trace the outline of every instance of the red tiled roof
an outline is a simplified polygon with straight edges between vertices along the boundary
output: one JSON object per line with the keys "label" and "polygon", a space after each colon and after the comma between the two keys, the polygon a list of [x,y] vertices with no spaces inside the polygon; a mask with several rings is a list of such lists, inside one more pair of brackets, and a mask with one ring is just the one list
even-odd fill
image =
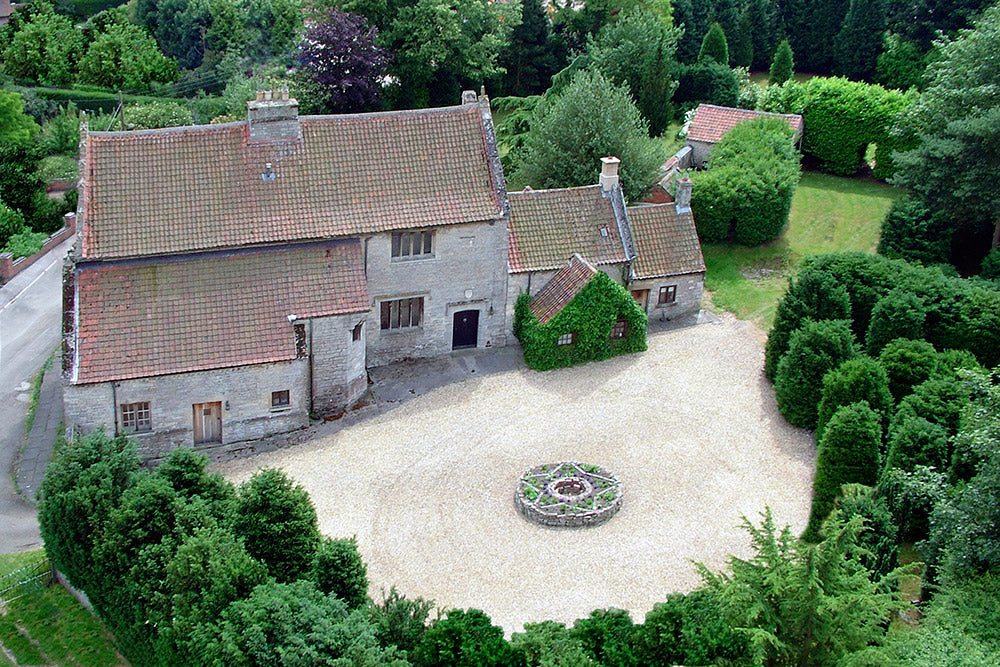
{"label": "red tiled roof", "polygon": [[79,365],[75,382],[87,383],[295,359],[296,355],[293,327],[288,315],[304,318],[365,311],[369,309],[360,241],[341,241],[278,249],[268,248],[171,260],[125,262],[108,266],[80,266],[77,281],[78,296],[77,357]]}
{"label": "red tiled roof", "polygon": [[693,218],[690,211],[678,214],[674,204],[628,207],[628,214],[637,256],[632,268],[636,278],[651,278],[705,272],[705,266]]}
{"label": "red tiled roof", "polygon": [[590,281],[598,272],[596,268],[577,254],[570,259],[531,300],[528,306],[538,319],[540,324],[544,325],[562,310]]}
{"label": "red tiled roof", "polygon": [[[502,213],[478,104],[440,109],[300,118],[301,139],[249,142],[247,123],[130,132],[92,133],[87,137],[83,174],[83,223],[81,252],[84,258],[121,258],[363,234],[378,231],[496,219]],[[264,181],[265,163],[271,163],[274,180]]]}
{"label": "red tiled roof", "polygon": [[572,188],[515,192],[508,195],[511,210],[509,222],[509,268],[512,273],[558,269],[575,253],[579,253],[595,264],[623,263],[628,260],[623,244],[611,197],[604,195],[599,185]]}
{"label": "red tiled roof", "polygon": [[797,114],[780,114],[719,106],[707,104],[699,104],[691,121],[687,136],[687,141],[699,141],[709,143],[717,143],[725,133],[740,123],[744,121],[762,116],[785,118],[793,132],[796,138],[802,135],[803,127],[802,116]]}

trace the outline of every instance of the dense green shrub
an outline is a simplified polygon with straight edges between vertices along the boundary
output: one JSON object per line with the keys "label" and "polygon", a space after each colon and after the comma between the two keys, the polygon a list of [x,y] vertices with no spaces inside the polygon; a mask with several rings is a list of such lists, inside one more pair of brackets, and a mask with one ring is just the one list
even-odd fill
{"label": "dense green shrub", "polygon": [[564,624],[551,621],[544,621],[539,623],[525,623],[523,633],[514,633],[511,639],[511,646],[524,656],[527,667],[598,667],[598,663],[588,656],[579,640],[572,636]]}
{"label": "dense green shrub", "polygon": [[765,375],[773,381],[781,358],[787,351],[791,336],[807,319],[816,320],[829,320],[848,319],[851,314],[851,303],[846,289],[829,273],[804,267],[800,272],[798,278],[790,280],[789,288],[777,306],[775,322],[769,334],[765,352]]}
{"label": "dense green shrub", "polygon": [[178,79],[177,63],[163,55],[151,35],[143,28],[128,22],[123,13],[121,20],[110,25],[92,40],[79,62],[80,81],[114,89],[135,92],[150,92],[152,82],[168,83]]}
{"label": "dense green shrub", "polygon": [[729,63],[729,52],[727,38],[721,25],[717,22],[711,24],[703,40],[698,56],[698,62],[706,62],[710,60],[714,62],[728,67]]}
{"label": "dense green shrub", "polygon": [[872,312],[871,320],[865,338],[866,351],[873,356],[878,356],[889,342],[898,338],[906,338],[918,340],[924,338],[924,324],[927,314],[923,301],[913,293],[902,289],[894,289],[877,302]]}
{"label": "dense green shrub", "polygon": [[12,209],[21,213],[30,227],[36,201],[36,195],[40,193],[44,196],[44,186],[38,173],[38,167],[41,156],[34,142],[17,143],[5,142],[0,144],[0,200]]}
{"label": "dense green shrub", "polygon": [[907,90],[914,87],[919,88],[923,83],[923,76],[926,65],[926,59],[915,43],[897,34],[885,33],[883,44],[883,52],[876,58],[875,81],[885,87],[901,90]]}
{"label": "dense green shrub", "polygon": [[882,436],[881,418],[863,400],[842,407],[835,412],[827,424],[820,439],[813,488],[812,506],[808,526],[802,538],[813,543],[820,538],[820,528],[833,508],[842,485],[854,483],[873,486],[877,480],[879,458]]}
{"label": "dense green shrub", "polygon": [[707,103],[730,107],[735,107],[738,103],[740,91],[739,79],[729,67],[713,61],[699,62],[689,65],[681,66],[678,85],[673,97],[674,105],[682,111],[691,109],[702,103]]}
{"label": "dense green shrub", "polygon": [[55,13],[49,3],[35,0],[30,18],[22,24],[2,50],[5,71],[16,78],[51,86],[65,85],[72,82],[78,56],[83,42],[82,35],[69,18]]}
{"label": "dense green shrub", "polygon": [[25,99],[20,93],[10,90],[0,90],[0,143],[26,144],[32,141],[39,131],[39,127],[31,116],[25,112]]}
{"label": "dense green shrub", "polygon": [[822,440],[823,430],[827,423],[840,408],[859,401],[865,401],[879,416],[883,430],[887,425],[894,406],[893,398],[888,387],[888,380],[885,371],[877,361],[866,355],[847,360],[824,376],[822,394],[818,409],[818,416],[815,437],[818,442]]}
{"label": "dense green shrub", "polygon": [[139,104],[128,107],[125,112],[125,122],[129,130],[151,129],[191,125],[194,123],[193,116],[189,108],[179,102],[167,101],[158,101]]}
{"label": "dense green shrub", "polygon": [[741,123],[728,132],[712,148],[709,159],[710,169],[695,176],[692,197],[692,207],[699,234],[703,241],[712,242],[732,240],[743,245],[759,245],[780,235],[787,225],[792,199],[800,176],[799,157],[792,143],[792,131],[783,119],[761,117]]}
{"label": "dense green shrub", "polygon": [[886,345],[879,356],[879,360],[887,375],[889,383],[889,389],[895,401],[898,402],[911,393],[914,387],[929,379],[939,368],[939,358],[933,346],[925,341],[905,338],[898,338]]}
{"label": "dense green shrub", "polygon": [[1000,249],[993,249],[983,260],[980,269],[980,276],[985,279],[990,280],[1000,280]]}
{"label": "dense green shrub", "polygon": [[902,399],[893,418],[893,430],[896,424],[909,417],[921,417],[944,428],[949,436],[955,435],[958,430],[961,416],[970,402],[969,390],[954,376],[938,374],[914,387],[913,392]]}
{"label": "dense green shrub", "polygon": [[[571,302],[543,326],[529,308],[530,296],[526,294],[519,296],[515,309],[514,332],[523,348],[526,365],[536,370],[545,370],[608,358],[618,355],[646,350],[646,314],[636,303],[625,288],[612,280],[606,273],[599,271]],[[620,318],[626,322],[625,337],[616,341],[610,338],[614,325]],[[569,345],[557,345],[558,338],[565,333],[573,333],[573,343]]]}
{"label": "dense green shrub", "polygon": [[20,235],[24,232],[24,219],[20,212],[12,209],[0,201],[0,249],[4,249],[13,237]]}
{"label": "dense green shrub", "polygon": [[426,629],[429,615],[434,606],[432,602],[419,598],[411,599],[399,594],[394,586],[387,592],[383,591],[381,603],[372,603],[366,607],[380,645],[385,646],[394,646],[408,654],[419,644]]}
{"label": "dense green shrub", "polygon": [[319,543],[312,566],[312,578],[319,590],[324,593],[331,593],[346,603],[349,609],[357,608],[366,602],[368,589],[367,568],[359,553],[356,538],[340,539],[323,538]]}
{"label": "dense green shrub", "polygon": [[777,49],[774,54],[770,67],[769,74],[769,85],[774,86],[779,86],[783,84],[791,78],[794,72],[794,60],[792,50],[787,39],[785,39],[779,44]]}
{"label": "dense green shrub", "polygon": [[949,435],[945,427],[907,411],[900,416],[894,423],[889,436],[889,445],[884,467],[889,468],[898,468],[905,471],[912,471],[918,466],[932,467],[939,471],[945,471],[950,463]]}
{"label": "dense green shrub", "polygon": [[947,262],[950,256],[954,226],[942,212],[931,209],[918,199],[908,195],[893,201],[882,223],[878,252],[887,257],[932,264]]}
{"label": "dense green shrub", "polygon": [[877,496],[873,487],[857,484],[846,484],[841,487],[841,492],[835,504],[843,521],[848,521],[855,516],[861,516],[864,520],[865,530],[858,536],[858,544],[867,551],[862,553],[859,559],[862,565],[877,577],[885,576],[897,568],[898,560],[898,529],[894,523],[885,498]]}
{"label": "dense green shrub", "polygon": [[636,665],[636,656],[634,650],[636,643],[636,629],[628,612],[622,609],[610,608],[593,610],[589,617],[577,620],[570,632],[571,636],[579,641],[586,652],[596,663],[605,667],[632,667]]}
{"label": "dense green shrub", "polygon": [[415,667],[517,667],[524,664],[524,658],[505,641],[502,628],[492,625],[490,618],[482,611],[475,609],[464,610],[452,608],[445,617],[436,621],[427,629],[418,645],[408,657]]}
{"label": "dense green shrub", "polygon": [[[4,246],[0,246],[0,252],[10,252],[15,260],[21,257],[29,257],[42,249],[47,235],[43,233],[32,232],[29,230],[22,230],[9,238]],[[3,206],[0,202],[0,238],[2,238],[2,230]]]}
{"label": "dense green shrub", "polygon": [[893,522],[898,528],[898,537],[901,542],[915,542],[928,537],[930,525],[930,516],[937,504],[947,496],[948,486],[946,475],[942,472],[923,466],[916,466],[913,471],[906,471],[895,468],[887,468],[879,480],[879,494],[885,498],[893,517]]}
{"label": "dense green shrub", "polygon": [[698,665],[712,664],[722,660],[737,660],[747,655],[747,643],[744,636],[724,622],[721,616],[721,602],[704,590],[696,590],[686,595],[678,593],[670,594],[664,602],[658,603],[646,615],[644,623],[636,628],[637,656],[639,665],[666,665],[675,664]]}
{"label": "dense green shrub", "polygon": [[309,570],[320,541],[316,512],[307,492],[284,473],[276,469],[265,469],[256,473],[246,482],[239,487],[232,525],[234,532],[244,539],[248,553],[263,562],[271,575],[281,582],[292,581]]}
{"label": "dense green shrub", "polygon": [[815,428],[817,424],[818,408],[822,393],[823,379],[825,374],[856,354],[854,338],[845,320],[824,320],[820,321],[808,321],[791,336],[788,352],[780,360],[775,378],[775,392],[778,406],[782,414],[791,424],[807,428]]}

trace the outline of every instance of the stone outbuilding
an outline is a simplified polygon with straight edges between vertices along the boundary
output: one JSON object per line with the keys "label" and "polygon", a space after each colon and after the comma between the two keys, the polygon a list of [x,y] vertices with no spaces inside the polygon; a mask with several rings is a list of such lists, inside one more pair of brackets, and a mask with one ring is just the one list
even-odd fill
{"label": "stone outbuilding", "polygon": [[781,118],[786,120],[793,132],[793,142],[797,147],[801,141],[804,127],[802,115],[796,114],[782,114],[704,104],[700,104],[696,109],[687,129],[686,144],[692,149],[691,164],[697,168],[702,168],[706,165],[712,146],[720,140],[724,134],[742,122],[762,116]]}

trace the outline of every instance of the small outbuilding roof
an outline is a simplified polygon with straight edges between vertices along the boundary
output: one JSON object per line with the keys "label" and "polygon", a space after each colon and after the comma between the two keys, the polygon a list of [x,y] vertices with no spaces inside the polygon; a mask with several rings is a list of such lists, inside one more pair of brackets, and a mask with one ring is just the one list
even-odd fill
{"label": "small outbuilding roof", "polygon": [[289,360],[297,358],[292,317],[307,318],[368,311],[369,303],[359,240],[325,242],[220,253],[207,253],[153,260],[135,260],[106,265],[77,265],[78,310],[75,383],[88,383]]}
{"label": "small outbuilding roof", "polygon": [[574,254],[571,258],[532,299],[529,305],[530,310],[538,319],[540,324],[544,325],[556,315],[577,296],[593,277],[597,275],[598,271],[593,265],[578,254]]}
{"label": "small outbuilding roof", "polygon": [[803,129],[803,120],[801,115],[795,114],[779,114],[761,111],[750,110],[706,104],[699,104],[690,123],[686,139],[689,142],[696,141],[713,144],[719,141],[723,135],[741,122],[763,116],[783,118],[787,121],[796,139],[801,136]]}
{"label": "small outbuilding roof", "polygon": [[[508,197],[511,211],[509,221],[509,268],[512,273],[558,269],[565,264],[566,258],[578,253],[596,265],[627,262],[630,257],[622,238],[624,207],[618,188],[605,193],[599,185],[543,190],[528,190],[510,193]],[[621,206],[616,208],[614,201],[617,197]]]}
{"label": "small outbuilding roof", "polygon": [[692,214],[689,210],[678,214],[676,204],[663,204],[634,206],[627,209],[637,256],[633,266],[633,276],[638,279],[663,277],[705,272],[705,265]]}

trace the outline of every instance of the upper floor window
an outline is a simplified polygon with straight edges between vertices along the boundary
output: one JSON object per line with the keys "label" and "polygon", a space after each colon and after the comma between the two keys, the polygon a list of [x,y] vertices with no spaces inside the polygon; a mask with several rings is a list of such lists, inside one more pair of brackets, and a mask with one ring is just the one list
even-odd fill
{"label": "upper floor window", "polygon": [[151,431],[151,421],[150,406],[149,402],[135,402],[137,403],[121,404],[122,424],[122,429],[126,431],[139,432],[146,432]]}
{"label": "upper floor window", "polygon": [[676,295],[677,285],[670,285],[668,286],[661,286],[659,289],[659,295],[658,304],[668,304],[676,302]]}
{"label": "upper floor window", "polygon": [[416,297],[380,302],[380,329],[385,330],[420,326],[422,319],[424,297]]}
{"label": "upper floor window", "polygon": [[393,259],[407,259],[426,258],[433,255],[433,233],[430,229],[425,231],[397,232],[392,233],[391,248],[391,255]]}

